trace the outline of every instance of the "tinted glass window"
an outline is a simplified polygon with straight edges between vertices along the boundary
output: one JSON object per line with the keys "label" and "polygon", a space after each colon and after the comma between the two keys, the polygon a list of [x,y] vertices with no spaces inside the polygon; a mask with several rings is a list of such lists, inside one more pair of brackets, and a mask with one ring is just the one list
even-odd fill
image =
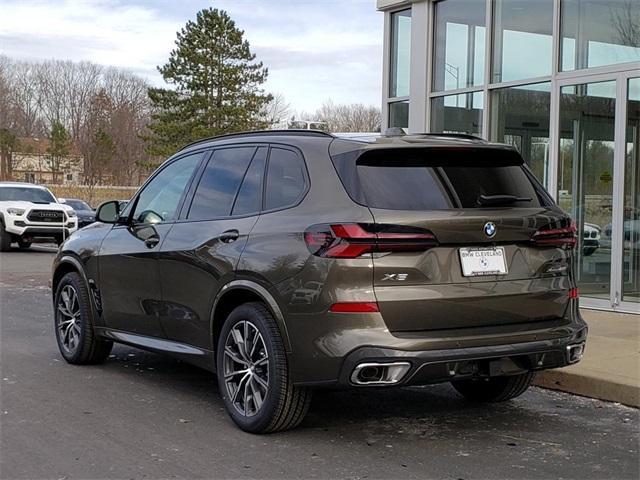
{"label": "tinted glass window", "polygon": [[194,196],[188,216],[192,220],[200,220],[226,216],[230,215],[233,203],[244,175],[256,149],[255,147],[242,147],[216,150],[203,173]]}
{"label": "tinted glass window", "polygon": [[374,208],[412,210],[446,209],[450,207],[450,203],[445,192],[432,169],[421,166],[412,167],[374,166],[367,166],[363,165],[358,167],[358,174],[362,189],[365,196],[367,205]]}
{"label": "tinted glass window", "polygon": [[[469,208],[499,206],[534,207],[540,206],[536,191],[532,183],[520,166],[486,167],[447,167],[443,169],[449,181],[463,208]],[[509,196],[513,198],[506,203],[497,196]],[[519,202],[514,199],[521,199]]]}
{"label": "tinted glass window", "polygon": [[267,150],[266,148],[259,148],[255,155],[249,168],[247,171],[235,202],[232,215],[244,215],[259,212],[262,206],[262,201],[263,181]]}
{"label": "tinted glass window", "polygon": [[389,112],[389,127],[392,128],[393,127],[408,128],[409,116],[409,101],[401,101],[399,102],[393,102],[388,104]]}
{"label": "tinted glass window", "polygon": [[522,158],[515,150],[479,148],[431,148],[420,149],[376,149],[363,152],[349,152],[333,156],[332,159],[343,184],[349,194],[356,202],[375,208],[399,210],[436,210],[456,208],[535,207],[554,203],[524,168]]}
{"label": "tinted glass window", "polygon": [[432,120],[431,131],[439,133],[464,133],[476,135],[480,134],[482,130],[483,113],[484,103],[484,92],[469,93],[436,97],[432,99],[432,109],[431,118]]}
{"label": "tinted glass window", "polygon": [[145,223],[153,223],[166,222],[175,220],[179,203],[183,193],[188,183],[203,154],[198,152],[197,154],[189,155],[171,163],[155,176],[140,194],[133,217],[136,222]]}
{"label": "tinted glass window", "polygon": [[305,189],[305,185],[304,164],[302,158],[293,151],[277,148],[271,148],[268,170],[266,190],[266,199],[265,208],[266,210],[284,207],[295,203],[299,198]]}

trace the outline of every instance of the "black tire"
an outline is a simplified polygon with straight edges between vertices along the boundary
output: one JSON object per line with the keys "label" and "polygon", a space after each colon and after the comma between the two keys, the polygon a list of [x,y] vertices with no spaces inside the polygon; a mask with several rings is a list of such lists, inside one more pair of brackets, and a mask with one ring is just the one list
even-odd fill
{"label": "black tire", "polygon": [[12,237],[10,233],[6,232],[4,224],[0,222],[0,252],[6,252],[11,250]]}
{"label": "black tire", "polygon": [[20,249],[29,249],[32,244],[32,242],[30,241],[26,241],[22,239],[18,239],[18,241],[17,242]]}
{"label": "black tire", "polygon": [[[217,346],[217,369],[219,389],[227,410],[233,420],[242,430],[253,433],[267,433],[286,430],[296,427],[303,419],[307,412],[311,401],[312,392],[308,389],[293,386],[290,382],[286,353],[276,322],[267,308],[262,303],[252,302],[237,307],[229,314],[221,330]],[[261,385],[253,380],[253,376],[258,377],[268,386],[260,407],[256,407],[255,398],[264,393],[250,395],[254,411],[250,411],[249,401],[247,397],[239,398],[237,403],[233,401],[234,382],[238,377],[236,391],[240,391],[245,374],[240,373],[231,377],[228,385],[224,374],[231,372],[236,366],[239,370],[245,367],[252,370],[244,384],[245,389],[249,387],[255,392]],[[247,341],[241,344],[254,346],[248,356],[250,363],[243,361],[248,357],[238,350],[234,350],[234,344],[230,344],[231,351],[239,354],[235,357],[241,362],[232,361],[230,356],[224,352],[228,340],[233,343],[233,334],[229,334],[235,326],[237,334],[246,327],[253,330],[253,345]],[[258,370],[268,364],[267,373]],[[245,335],[248,339],[251,333]]]}
{"label": "black tire", "polygon": [[590,256],[594,254],[597,249],[597,247],[584,247],[583,250],[583,255],[586,256]]}
{"label": "black tire", "polygon": [[474,379],[451,382],[454,388],[464,397],[469,401],[478,402],[499,402],[506,401],[519,396],[525,392],[530,386],[535,375],[532,371],[527,373],[510,376],[496,377],[484,379]]}
{"label": "black tire", "polygon": [[[69,272],[61,279],[56,289],[54,304],[54,325],[56,338],[60,352],[65,360],[69,363],[78,365],[102,363],[109,356],[114,342],[99,337],[94,330],[93,311],[88,290],[80,275],[75,272]],[[71,298],[71,292],[75,293],[75,298]],[[73,315],[67,315],[64,310],[68,313],[73,313]],[[69,319],[75,317],[75,322]],[[65,303],[65,294],[68,299]]]}

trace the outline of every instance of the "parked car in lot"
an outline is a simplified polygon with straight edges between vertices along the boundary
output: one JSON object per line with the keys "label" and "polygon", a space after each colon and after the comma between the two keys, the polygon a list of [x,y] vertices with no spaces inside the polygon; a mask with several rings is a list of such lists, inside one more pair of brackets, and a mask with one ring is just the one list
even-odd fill
{"label": "parked car in lot", "polygon": [[[623,222],[623,240],[625,249],[640,250],[640,213],[637,213],[635,218],[625,218]],[[609,247],[611,247],[612,241],[613,228],[612,224],[607,224],[604,229],[604,243]]]}
{"label": "parked car in lot", "polygon": [[51,239],[59,245],[78,228],[76,213],[70,206],[59,203],[55,197],[47,188],[29,183],[11,182],[0,182],[0,251],[9,251],[12,243],[17,243],[22,250],[30,247],[34,239]]}
{"label": "parked car in lot", "polygon": [[215,372],[226,409],[239,428],[252,432],[271,432],[294,427],[304,418],[314,388],[374,388],[449,382],[469,401],[504,401],[522,394],[530,385],[535,371],[563,366],[580,361],[588,330],[579,313],[577,289],[571,269],[577,234],[570,218],[557,207],[514,148],[463,135],[420,135],[350,140],[315,131],[266,131],[222,136],[190,144],[164,163],[137,192],[122,212],[117,201],[104,203],[97,211],[98,222],[79,231],[64,244],[54,261],[52,280],[56,337],[62,356],[71,364],[104,362],[115,342],[169,354]]}
{"label": "parked car in lot", "polygon": [[82,228],[95,222],[95,210],[89,206],[86,202],[80,199],[68,198],[59,199],[60,203],[66,204],[73,208],[77,215],[78,221],[78,228]]}
{"label": "parked car in lot", "polygon": [[582,252],[586,256],[591,256],[600,247],[601,229],[599,226],[594,224],[585,222],[583,226]]}

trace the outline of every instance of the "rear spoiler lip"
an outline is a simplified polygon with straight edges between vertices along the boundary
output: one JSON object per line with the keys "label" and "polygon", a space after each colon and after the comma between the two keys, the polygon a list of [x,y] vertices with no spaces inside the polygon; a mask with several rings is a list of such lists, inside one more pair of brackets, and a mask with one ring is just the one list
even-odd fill
{"label": "rear spoiler lip", "polygon": [[444,138],[430,138],[423,141],[410,142],[368,143],[361,143],[339,138],[335,138],[329,145],[329,156],[359,152],[358,157],[366,152],[381,150],[394,150],[392,149],[404,150],[437,149],[455,151],[473,149],[507,151],[518,153],[517,149],[511,145],[500,143],[492,143],[484,141],[479,141],[448,139]]}

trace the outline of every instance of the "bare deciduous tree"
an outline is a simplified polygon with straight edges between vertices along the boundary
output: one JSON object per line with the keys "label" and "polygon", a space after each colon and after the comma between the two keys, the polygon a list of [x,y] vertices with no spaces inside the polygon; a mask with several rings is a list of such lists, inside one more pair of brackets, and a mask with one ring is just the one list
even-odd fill
{"label": "bare deciduous tree", "polygon": [[114,151],[113,141],[107,132],[110,121],[110,113],[112,109],[112,103],[107,93],[103,90],[96,93],[91,100],[79,146],[84,158],[84,177],[85,183],[89,188],[89,196],[91,201],[94,186],[102,182],[104,177],[111,168]]}
{"label": "bare deciduous tree", "polygon": [[[145,130],[150,117],[150,104],[147,93],[149,85],[142,79],[128,72],[114,68],[107,68],[88,62],[76,62],[55,60],[33,63],[13,60],[5,56],[0,56],[0,129],[6,129],[5,140],[14,137],[49,137],[50,126],[60,124],[69,133],[70,141],[77,146],[85,158],[86,182],[91,183],[108,178],[121,184],[138,184],[142,174],[148,171],[148,166],[157,162],[146,153],[141,135]],[[10,165],[3,170],[10,171]]]}
{"label": "bare deciduous tree", "polygon": [[291,113],[291,105],[286,100],[283,94],[279,93],[274,94],[272,99],[265,107],[262,114],[267,124],[272,127],[286,121]]}
{"label": "bare deciduous tree", "polygon": [[327,123],[330,132],[379,132],[381,127],[381,114],[379,108],[362,104],[334,104],[331,100],[327,100],[315,113],[314,120],[321,120]]}
{"label": "bare deciduous tree", "polygon": [[618,34],[618,40],[622,45],[639,48],[640,46],[640,12],[638,8],[637,0],[627,0],[623,5],[618,8],[612,8],[612,22]]}

